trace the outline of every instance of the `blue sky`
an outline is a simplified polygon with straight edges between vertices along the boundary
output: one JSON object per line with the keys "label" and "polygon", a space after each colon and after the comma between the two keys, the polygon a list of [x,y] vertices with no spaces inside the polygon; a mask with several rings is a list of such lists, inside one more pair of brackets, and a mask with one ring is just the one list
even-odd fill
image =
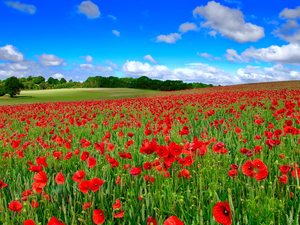
{"label": "blue sky", "polygon": [[91,1],[23,0],[19,1],[0,1],[0,8],[0,80],[13,76],[19,77],[38,76],[72,79],[74,81],[83,81],[90,76],[105,76],[134,77],[147,76],[153,79],[168,80],[182,80],[186,82],[199,82],[226,85],[259,82],[290,80],[300,80],[300,5],[297,1],[263,0],[242,1],[234,0],[198,1],[142,0],[122,1],[118,0],[102,1],[95,0]]}

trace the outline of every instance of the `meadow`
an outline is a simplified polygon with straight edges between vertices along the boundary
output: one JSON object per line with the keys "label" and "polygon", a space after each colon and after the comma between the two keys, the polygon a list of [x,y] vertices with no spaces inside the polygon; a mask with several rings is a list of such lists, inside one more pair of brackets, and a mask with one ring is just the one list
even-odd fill
{"label": "meadow", "polygon": [[112,99],[123,98],[131,98],[145,96],[143,95],[156,94],[157,91],[138,89],[120,88],[75,88],[73,89],[64,89],[30,90],[25,90],[21,91],[20,95],[17,95],[13,98],[11,98],[7,95],[0,97],[0,105],[28,104],[31,103],[56,102],[71,101],[96,100]]}
{"label": "meadow", "polygon": [[299,224],[300,198],[299,170],[300,136],[300,81],[292,81],[207,88],[173,92],[135,98],[61,102],[48,102],[33,104],[4,105],[0,106],[0,196],[0,223],[8,225],[57,224],[108,224],[186,225],[245,224],[283,224],[294,225]]}

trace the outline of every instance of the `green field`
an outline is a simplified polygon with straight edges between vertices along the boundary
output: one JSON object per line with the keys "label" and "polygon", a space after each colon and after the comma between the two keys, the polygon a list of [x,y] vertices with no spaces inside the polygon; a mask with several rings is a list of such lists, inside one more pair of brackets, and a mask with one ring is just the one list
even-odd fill
{"label": "green field", "polygon": [[34,103],[68,101],[96,100],[110,99],[125,98],[130,98],[146,96],[153,94],[158,93],[157,91],[137,89],[121,88],[79,88],[77,89],[61,89],[39,90],[26,90],[21,91],[21,94],[13,98],[11,98],[7,95],[0,97],[0,105],[8,105],[19,104]]}

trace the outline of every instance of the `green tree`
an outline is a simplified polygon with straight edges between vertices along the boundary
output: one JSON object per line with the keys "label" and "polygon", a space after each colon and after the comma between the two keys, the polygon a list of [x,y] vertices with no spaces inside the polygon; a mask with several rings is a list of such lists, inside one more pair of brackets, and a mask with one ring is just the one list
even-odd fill
{"label": "green tree", "polygon": [[59,84],[62,84],[67,83],[66,79],[65,78],[61,78],[59,82]]}
{"label": "green tree", "polygon": [[32,83],[35,84],[39,84],[43,82],[45,82],[45,78],[41,76],[37,76],[39,77],[35,77],[32,79]]}
{"label": "green tree", "polygon": [[16,77],[12,76],[14,77],[7,78],[5,81],[5,83],[4,92],[10,95],[10,97],[12,97],[18,94],[19,96],[22,88],[23,89],[24,89],[24,85],[21,83],[19,81]]}

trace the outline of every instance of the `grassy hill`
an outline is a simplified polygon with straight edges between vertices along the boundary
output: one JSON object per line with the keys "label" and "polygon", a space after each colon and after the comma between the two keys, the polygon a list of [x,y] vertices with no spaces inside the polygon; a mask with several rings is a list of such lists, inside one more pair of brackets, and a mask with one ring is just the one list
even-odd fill
{"label": "grassy hill", "polygon": [[22,91],[20,95],[16,96],[15,98],[11,98],[7,95],[0,97],[0,105],[9,105],[18,104],[35,103],[49,102],[66,101],[72,101],[93,100],[91,99],[97,100],[106,99],[129,98],[140,97],[153,94],[158,93],[157,91],[137,89],[121,88],[79,88],[77,89],[58,89],[42,90],[38,90]]}

